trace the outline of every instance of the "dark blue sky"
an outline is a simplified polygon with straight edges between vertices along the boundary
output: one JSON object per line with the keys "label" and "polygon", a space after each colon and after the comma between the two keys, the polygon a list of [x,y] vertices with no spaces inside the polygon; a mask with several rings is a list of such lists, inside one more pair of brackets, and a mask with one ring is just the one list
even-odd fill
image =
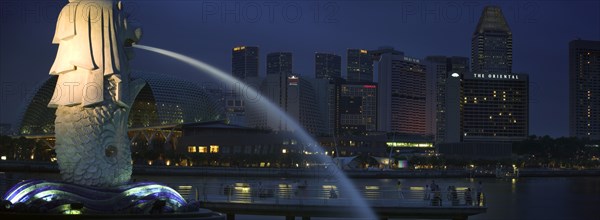
{"label": "dark blue sky", "polygon": [[[578,38],[592,40],[600,40],[600,2],[596,1],[375,1],[179,1],[155,0],[151,1],[124,1],[126,10],[132,13],[131,19],[140,22],[144,29],[143,44],[175,51],[210,63],[226,71],[230,71],[231,48],[238,45],[255,45],[260,47],[261,75],[265,70],[264,60],[268,52],[288,51],[293,53],[294,72],[310,77],[314,77],[314,52],[331,52],[341,55],[345,67],[345,49],[350,48],[373,49],[382,46],[392,46],[410,56],[420,58],[430,55],[470,56],[471,37],[484,5],[500,5],[513,33],[513,72],[524,72],[530,74],[530,133],[537,135],[568,136],[568,41]],[[40,82],[46,79],[57,49],[51,42],[58,13],[67,0],[62,1],[0,1],[0,71],[1,93],[0,122],[15,124],[23,98]],[[211,82],[193,69],[179,62],[144,51],[138,51],[132,65],[133,69],[172,74],[201,83]]]}

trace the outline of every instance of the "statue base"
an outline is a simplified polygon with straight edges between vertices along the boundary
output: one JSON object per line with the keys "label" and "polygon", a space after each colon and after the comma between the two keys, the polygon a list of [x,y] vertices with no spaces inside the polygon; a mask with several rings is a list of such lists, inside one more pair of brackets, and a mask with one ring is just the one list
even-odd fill
{"label": "statue base", "polygon": [[96,218],[124,219],[141,218],[159,215],[164,219],[225,219],[224,215],[206,209],[202,209],[193,203],[187,203],[178,192],[167,186],[151,182],[139,182],[111,188],[98,188],[57,181],[35,180],[28,180],[19,183],[12,187],[3,198],[0,205],[0,216],[17,217],[54,216],[60,218],[60,216],[81,215]]}

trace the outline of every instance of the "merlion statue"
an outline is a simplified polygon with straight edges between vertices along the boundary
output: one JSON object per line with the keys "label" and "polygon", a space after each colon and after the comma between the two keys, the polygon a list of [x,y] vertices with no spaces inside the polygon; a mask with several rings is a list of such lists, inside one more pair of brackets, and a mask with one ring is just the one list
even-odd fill
{"label": "merlion statue", "polygon": [[129,140],[127,134],[127,122],[130,106],[142,83],[135,81],[130,82],[128,61],[133,55],[131,45],[141,38],[141,29],[128,23],[122,3],[109,0],[69,0],[68,4],[61,10],[57,23],[53,43],[59,45],[55,61],[50,70],[50,75],[58,75],[58,80],[49,107],[57,108],[55,126],[57,160],[63,180],[72,183],[97,187],[110,187],[124,184],[130,180],[132,164]]}

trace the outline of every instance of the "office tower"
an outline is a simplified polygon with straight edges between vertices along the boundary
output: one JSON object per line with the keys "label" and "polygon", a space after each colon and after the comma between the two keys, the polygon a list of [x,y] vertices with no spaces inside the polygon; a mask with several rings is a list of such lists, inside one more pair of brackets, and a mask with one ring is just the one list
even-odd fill
{"label": "office tower", "polygon": [[292,75],[292,53],[286,52],[274,52],[267,55],[267,77],[266,81],[268,89],[271,90],[264,94],[269,94],[269,98],[276,104],[280,107],[285,110],[287,109],[287,86],[288,76]]}
{"label": "office tower", "polygon": [[[324,124],[320,116],[326,112],[319,112],[319,104],[316,100],[316,94],[314,84],[300,76],[294,75],[290,75],[288,79],[287,91],[288,103],[287,113],[294,119],[309,133],[314,135],[318,135],[324,133]],[[287,130],[293,131],[288,125]]]}
{"label": "office tower", "polygon": [[341,56],[333,54],[323,53],[315,53],[315,78],[320,79],[327,79],[332,80],[336,78],[341,78]]}
{"label": "office tower", "polygon": [[347,80],[350,82],[373,82],[373,59],[368,50],[361,49],[347,49]]}
{"label": "office tower", "polygon": [[[251,78],[257,78],[259,69],[259,51],[258,47],[252,46],[240,46],[232,48],[232,75],[238,79],[245,82]],[[223,88],[223,94],[225,109],[225,113],[229,123],[231,124],[246,125],[245,101],[242,93],[243,91],[242,85],[236,84],[232,84],[230,85],[226,85],[227,88]]]}
{"label": "office tower", "polygon": [[[261,82],[261,91],[263,98],[276,99],[280,97],[285,97],[286,108],[281,108],[304,129],[312,135],[327,135],[333,133],[328,130],[330,126],[327,123],[329,117],[327,113],[329,110],[327,104],[328,100],[327,93],[329,84],[329,80],[325,79],[306,79],[300,76],[292,74],[287,77],[285,94],[280,93],[279,84],[279,79],[276,74],[270,74]],[[264,107],[262,102],[250,102],[248,105],[248,116],[249,126],[259,128],[271,129],[275,131],[294,131],[294,127],[289,124],[281,115],[275,114]]]}
{"label": "office tower", "polygon": [[426,66],[417,59],[405,56],[403,52],[397,51],[392,48],[380,48],[372,53],[373,57],[378,60],[378,78],[377,121],[378,131],[425,135],[426,133]]}
{"label": "office tower", "polygon": [[[461,77],[469,72],[469,63],[467,57],[459,57],[455,56],[451,57],[441,56],[429,56],[425,58],[427,65],[427,117],[428,133],[435,134],[436,143],[451,142],[460,142],[460,98],[462,94]],[[446,131],[451,128],[453,134],[449,138]],[[447,120],[452,120],[453,123],[448,124]],[[447,105],[452,105],[448,109]],[[451,83],[449,80],[453,80]]]}
{"label": "office tower", "polygon": [[286,75],[287,80],[287,76],[292,74],[292,53],[288,52],[272,52],[274,53],[269,53],[267,56],[267,75],[277,74],[280,75]]}
{"label": "office tower", "polygon": [[340,79],[332,81],[328,79],[317,79],[305,79],[310,82],[313,87],[315,95],[314,101],[317,107],[319,114],[319,118],[322,129],[318,134],[320,136],[333,136],[335,128],[336,101],[336,81],[340,81]]}
{"label": "office tower", "polygon": [[[288,52],[275,52],[267,54],[267,73],[265,78],[257,82],[261,95],[259,98],[267,98],[283,111],[288,111],[288,77],[292,75],[292,54]],[[256,106],[262,102],[257,101],[247,104],[251,107],[248,108],[248,127],[267,128],[275,130],[287,130],[288,126],[280,116],[271,114],[265,110],[264,106]]]}
{"label": "office tower", "polygon": [[512,73],[512,33],[504,17],[500,8],[496,6],[487,6],[484,9],[472,37],[472,49],[471,60],[472,70],[474,73],[489,74],[508,74]]}
{"label": "office tower", "polygon": [[244,79],[247,77],[258,77],[259,67],[259,51],[258,47],[252,46],[239,46],[232,49],[232,75],[239,79]]}
{"label": "office tower", "polygon": [[574,40],[569,43],[569,120],[570,136],[574,137],[585,138],[596,140],[600,140],[600,41]]}
{"label": "office tower", "polygon": [[338,136],[343,135],[350,135],[363,134],[366,132],[377,131],[377,83],[361,82],[347,82],[345,83],[338,84],[336,92],[336,111],[337,109],[335,125],[336,123],[336,133]]}

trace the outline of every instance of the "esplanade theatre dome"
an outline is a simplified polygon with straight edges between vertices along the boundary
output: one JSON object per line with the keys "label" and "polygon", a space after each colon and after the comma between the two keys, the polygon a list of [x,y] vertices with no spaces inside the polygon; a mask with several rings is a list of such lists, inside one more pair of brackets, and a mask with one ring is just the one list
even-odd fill
{"label": "esplanade theatre dome", "polygon": [[[146,83],[135,99],[129,117],[129,128],[139,128],[163,126],[169,126],[186,123],[216,121],[224,119],[223,106],[219,104],[218,100],[209,93],[205,89],[194,83],[169,75],[136,71],[132,71],[131,75],[133,79],[143,79]],[[53,90],[57,81],[57,77],[53,76],[39,85],[31,94],[29,94],[21,108],[21,112],[17,127],[20,135],[54,135],[54,122],[56,109],[46,107],[52,97]]]}

